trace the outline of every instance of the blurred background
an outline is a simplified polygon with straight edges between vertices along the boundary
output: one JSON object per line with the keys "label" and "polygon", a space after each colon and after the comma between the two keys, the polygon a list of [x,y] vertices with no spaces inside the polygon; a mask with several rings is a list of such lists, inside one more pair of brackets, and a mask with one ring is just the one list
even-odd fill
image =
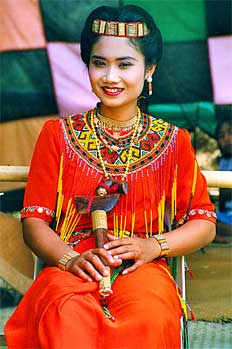
{"label": "blurred background", "polygon": [[[0,137],[1,142],[0,165],[29,165],[35,141],[44,122],[48,119],[62,117],[89,109],[95,106],[97,100],[91,91],[86,68],[80,59],[80,33],[87,15],[97,6],[106,5],[115,6],[133,4],[141,6],[151,14],[161,31],[164,42],[164,52],[153,81],[153,95],[145,100],[144,107],[149,113],[164,119],[191,132],[193,145],[201,168],[207,170],[216,170],[221,154],[217,144],[217,123],[225,119],[231,123],[232,113],[232,67],[231,0],[160,0],[147,1],[87,0],[83,1],[73,0],[0,0],[1,14],[0,51],[1,57],[1,112]],[[8,229],[9,243],[12,243],[11,232],[12,223],[6,213],[17,219],[15,231],[22,231],[18,219],[23,199],[24,183],[0,183],[1,201],[1,229]],[[29,268],[24,274],[20,271],[18,279],[15,283],[9,275],[2,280],[1,304],[15,306],[31,282],[33,270]],[[216,200],[219,192],[217,188],[211,190],[212,197]],[[0,242],[4,244],[6,237]],[[226,317],[231,318],[231,314]]]}
{"label": "blurred background", "polygon": [[[72,0],[0,0],[2,14],[0,47],[1,55],[1,144],[0,165],[29,165],[34,144],[42,125],[47,119],[65,116],[92,108],[98,101],[91,91],[86,68],[81,60],[79,44],[81,29],[87,16],[95,7],[103,5],[117,6],[131,3],[141,6],[151,14],[162,32],[164,43],[163,57],[155,75],[153,85],[153,96],[146,99],[145,103],[148,112],[189,130],[193,137],[193,144],[199,155],[200,166],[205,169],[216,169],[218,153],[215,140],[217,119],[231,116],[232,92],[231,84],[232,78],[231,62],[232,58],[231,14],[231,1],[179,0],[155,0],[151,1],[137,0],[118,1],[88,0],[84,1]],[[2,196],[2,211],[22,208],[22,184],[3,183],[0,190],[9,192]],[[10,192],[13,188],[18,191]]]}

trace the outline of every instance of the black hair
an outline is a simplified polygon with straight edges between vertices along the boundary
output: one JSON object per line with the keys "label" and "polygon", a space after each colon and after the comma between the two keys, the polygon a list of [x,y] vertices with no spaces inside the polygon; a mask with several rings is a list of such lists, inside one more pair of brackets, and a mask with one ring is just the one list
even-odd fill
{"label": "black hair", "polygon": [[146,68],[154,64],[157,64],[161,58],[162,54],[162,39],[161,34],[152,17],[145,10],[140,7],[133,5],[127,5],[117,8],[116,7],[102,6],[97,8],[91,12],[86,21],[83,29],[81,35],[80,46],[81,44],[81,56],[84,63],[89,67],[90,56],[93,45],[97,42],[102,35],[94,33],[91,31],[93,20],[96,19],[100,19],[108,21],[125,22],[144,22],[149,30],[149,34],[143,37],[135,38],[129,38],[130,42],[142,52],[145,58],[145,62]]}
{"label": "black hair", "polygon": [[231,128],[232,126],[232,105],[217,105],[215,109],[216,113],[217,124],[215,132],[216,138],[217,140],[221,129],[222,128],[224,124],[228,124]]}

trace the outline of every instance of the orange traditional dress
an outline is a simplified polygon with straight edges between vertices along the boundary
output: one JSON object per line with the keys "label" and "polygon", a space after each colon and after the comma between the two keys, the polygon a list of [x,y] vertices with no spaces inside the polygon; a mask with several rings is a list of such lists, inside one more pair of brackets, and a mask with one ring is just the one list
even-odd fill
{"label": "orange traditional dress", "polygon": [[[71,273],[62,271],[56,267],[46,267],[40,273],[5,326],[5,332],[9,349],[163,349],[180,348],[181,337],[180,330],[180,319],[182,315],[181,303],[176,291],[175,281],[170,277],[165,259],[159,259],[142,266],[128,275],[118,275],[112,286],[113,294],[108,297],[108,310],[116,320],[107,317],[101,306],[97,283],[84,281]],[[127,179],[129,190],[128,195],[122,195],[117,205],[107,216],[109,230],[117,236],[123,237],[132,236],[146,238],[165,230],[165,203],[168,202],[171,212],[171,223],[174,228],[177,222],[196,219],[203,219],[215,222],[214,208],[209,199],[205,179],[202,175],[196,162],[188,132],[178,128],[164,121],[142,113],[138,134],[132,146],[131,159],[128,170]],[[54,229],[67,244],[80,253],[95,246],[91,225],[91,217],[87,214],[82,215],[77,211],[74,198],[79,195],[93,197],[97,186],[105,178],[98,157],[96,138],[92,129],[91,117],[92,111],[59,120],[46,122],[39,136],[32,159],[21,217],[38,217],[53,224]],[[107,171],[113,179],[120,180],[125,172],[132,130],[123,133],[116,139],[110,130],[106,129],[97,130],[101,154]]]}

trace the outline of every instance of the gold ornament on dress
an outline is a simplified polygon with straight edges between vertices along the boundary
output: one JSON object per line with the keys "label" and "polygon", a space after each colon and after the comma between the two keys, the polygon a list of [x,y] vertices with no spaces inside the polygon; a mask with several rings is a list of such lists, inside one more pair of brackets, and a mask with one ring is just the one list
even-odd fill
{"label": "gold ornament on dress", "polygon": [[[130,142],[127,159],[125,172],[121,175],[121,181],[124,182],[128,174],[129,170],[130,162],[131,164],[133,146],[137,135],[138,135],[140,122],[141,118],[141,112],[139,108],[137,107],[136,123],[134,129]],[[94,117],[96,114],[96,109],[95,109],[91,111],[91,115],[90,122],[93,133],[95,138],[98,156],[100,162],[106,179],[110,178],[110,173],[107,172],[104,160],[103,159],[101,153],[100,145],[100,141],[97,135],[97,134],[94,122]]]}
{"label": "gold ornament on dress", "polygon": [[152,76],[150,76],[147,78],[148,88],[148,93],[150,97],[152,94]]}
{"label": "gold ornament on dress", "polygon": [[132,23],[124,22],[119,22],[107,21],[100,19],[95,19],[92,24],[92,32],[93,32],[100,35],[113,36],[131,38],[136,38],[143,37],[149,34],[149,31],[146,25],[146,23],[142,22],[130,22]]}

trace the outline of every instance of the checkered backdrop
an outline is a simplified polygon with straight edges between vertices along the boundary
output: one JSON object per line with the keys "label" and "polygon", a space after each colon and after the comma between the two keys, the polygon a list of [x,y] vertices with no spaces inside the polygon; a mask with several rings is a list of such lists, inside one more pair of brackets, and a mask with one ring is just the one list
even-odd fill
{"label": "checkered backdrop", "polygon": [[231,1],[179,0],[144,1],[90,0],[1,0],[0,4],[3,16],[0,45],[1,55],[1,98],[2,102],[1,113],[1,136],[2,150],[0,165],[29,165],[34,142],[42,125],[46,119],[84,111],[94,106],[97,100],[91,91],[86,68],[81,60],[79,43],[81,29],[87,16],[95,7],[103,5],[119,6],[121,4],[134,4],[143,7],[153,16],[162,33],[164,41],[164,55],[153,80],[154,90],[153,96],[148,98],[148,111],[182,127],[193,130],[197,125],[211,135],[215,136],[216,112],[228,112],[232,103],[232,66],[231,5]]}

